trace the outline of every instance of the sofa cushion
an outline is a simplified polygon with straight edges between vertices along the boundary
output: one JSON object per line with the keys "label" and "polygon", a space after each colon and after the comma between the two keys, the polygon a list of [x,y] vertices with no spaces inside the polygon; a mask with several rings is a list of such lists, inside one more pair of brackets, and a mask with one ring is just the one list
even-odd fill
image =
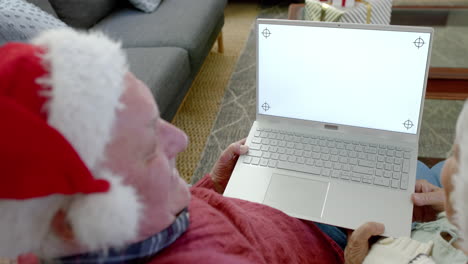
{"label": "sofa cushion", "polygon": [[161,2],[161,0],[129,0],[135,7],[145,12],[150,13],[155,11]]}
{"label": "sofa cushion", "polygon": [[61,21],[32,4],[21,0],[0,0],[0,45],[10,41],[26,41],[34,37],[42,31],[53,28],[60,27],[65,27],[66,25]]}
{"label": "sofa cushion", "polygon": [[58,16],[62,20],[69,25],[78,28],[88,28],[94,25],[101,19],[108,14],[117,6],[118,0],[49,0],[51,4]]}
{"label": "sofa cushion", "polygon": [[168,47],[172,46],[186,49],[189,53],[191,65],[193,66],[196,59],[205,56],[204,52],[215,29],[224,16],[224,10],[227,0],[199,0],[195,1],[181,0],[167,0],[162,2],[156,11],[152,13],[145,13],[129,8],[124,8],[116,11],[98,23],[93,29],[102,30],[112,37],[121,40],[124,47]]}
{"label": "sofa cushion", "polygon": [[181,48],[169,47],[160,47],[158,48],[129,48],[125,49],[128,59],[130,70],[137,77],[145,83],[150,89],[158,104],[162,116],[165,117],[166,112],[179,93],[183,92],[184,84],[190,76],[190,68],[187,51]]}

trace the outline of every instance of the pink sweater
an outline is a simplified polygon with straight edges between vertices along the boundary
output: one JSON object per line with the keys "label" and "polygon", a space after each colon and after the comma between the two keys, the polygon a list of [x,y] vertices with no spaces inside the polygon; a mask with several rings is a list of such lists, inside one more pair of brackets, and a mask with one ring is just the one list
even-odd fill
{"label": "pink sweater", "polygon": [[343,252],[336,243],[327,236],[311,222],[303,221],[290,217],[278,210],[260,204],[224,197],[214,191],[211,179],[207,176],[191,188],[192,198],[189,206],[190,220],[189,229],[176,242],[156,256],[151,263],[304,263],[343,263]]}

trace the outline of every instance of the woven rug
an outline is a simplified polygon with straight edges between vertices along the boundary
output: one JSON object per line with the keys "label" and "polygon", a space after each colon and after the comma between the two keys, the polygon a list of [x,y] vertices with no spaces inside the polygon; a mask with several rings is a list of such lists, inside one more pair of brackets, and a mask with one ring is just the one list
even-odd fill
{"label": "woven rug", "polygon": [[187,149],[178,155],[177,160],[177,167],[182,178],[189,183],[198,163],[216,117],[232,72],[248,37],[251,26],[257,15],[259,10],[258,4],[254,3],[229,2],[225,10],[225,23],[223,28],[224,48],[224,53],[219,53],[217,44],[214,45],[213,49],[206,59],[177,113],[172,121],[174,125],[185,131],[189,138],[190,142]]}
{"label": "woven rug", "polygon": [[[196,182],[206,173],[210,171],[220,154],[229,144],[247,136],[252,124],[255,119],[256,95],[255,88],[256,54],[254,33],[252,28],[250,35],[245,48],[241,55],[229,82],[229,85],[225,94],[218,114],[215,121],[196,171],[192,178],[192,183]],[[428,100],[425,101],[419,148],[419,157],[445,158],[452,145],[456,120],[463,105],[463,101],[435,100]],[[287,18],[287,7],[277,7],[262,10],[259,16],[267,18]]]}

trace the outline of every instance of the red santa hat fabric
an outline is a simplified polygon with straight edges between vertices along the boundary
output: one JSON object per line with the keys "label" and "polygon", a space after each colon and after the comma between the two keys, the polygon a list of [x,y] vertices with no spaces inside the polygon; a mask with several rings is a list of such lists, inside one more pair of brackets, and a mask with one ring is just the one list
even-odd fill
{"label": "red santa hat fabric", "polygon": [[18,43],[11,43],[0,48],[0,97],[0,118],[4,127],[0,131],[0,170],[2,174],[2,183],[0,187],[0,199],[25,199],[57,194],[67,194],[105,192],[110,188],[107,180],[95,179],[68,141],[55,129],[47,124],[46,93],[47,89],[40,85],[36,80],[49,74],[43,66],[39,55],[44,54],[42,49],[33,45]]}
{"label": "red santa hat fabric", "polygon": [[[0,131],[0,168],[2,172],[0,188],[0,201],[18,201],[18,207],[24,202],[56,195],[63,196],[67,219],[74,232],[76,242],[89,251],[122,246],[136,238],[142,209],[138,196],[134,188],[122,182],[123,177],[112,172],[100,165],[106,158],[105,152],[106,146],[112,139],[112,131],[118,110],[123,106],[119,100],[125,89],[124,77],[128,70],[126,58],[119,44],[98,33],[81,33],[68,28],[50,30],[43,33],[33,40],[31,44],[11,43],[0,48],[0,119],[3,125]],[[14,230],[8,227],[13,212],[2,211],[0,218],[1,241],[5,242],[17,238],[16,230],[24,230],[16,225]],[[10,254],[14,248],[0,249],[0,253]],[[28,250],[37,250],[32,246]]]}

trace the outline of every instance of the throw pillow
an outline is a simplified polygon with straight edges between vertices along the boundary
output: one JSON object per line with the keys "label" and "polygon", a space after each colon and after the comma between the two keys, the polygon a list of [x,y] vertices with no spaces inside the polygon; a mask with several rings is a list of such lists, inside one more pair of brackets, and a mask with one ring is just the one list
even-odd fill
{"label": "throw pillow", "polygon": [[73,27],[78,28],[87,29],[94,25],[113,10],[117,6],[118,0],[49,0],[49,1],[57,14],[59,18],[69,25]]}
{"label": "throw pillow", "polygon": [[26,2],[22,0],[0,0],[0,45],[12,41],[26,41],[34,37],[42,31],[49,29],[60,27],[65,27],[66,25],[61,21],[32,4]]}
{"label": "throw pillow", "polygon": [[150,13],[156,10],[157,8],[160,4],[162,0],[129,0],[135,7],[145,12]]}

